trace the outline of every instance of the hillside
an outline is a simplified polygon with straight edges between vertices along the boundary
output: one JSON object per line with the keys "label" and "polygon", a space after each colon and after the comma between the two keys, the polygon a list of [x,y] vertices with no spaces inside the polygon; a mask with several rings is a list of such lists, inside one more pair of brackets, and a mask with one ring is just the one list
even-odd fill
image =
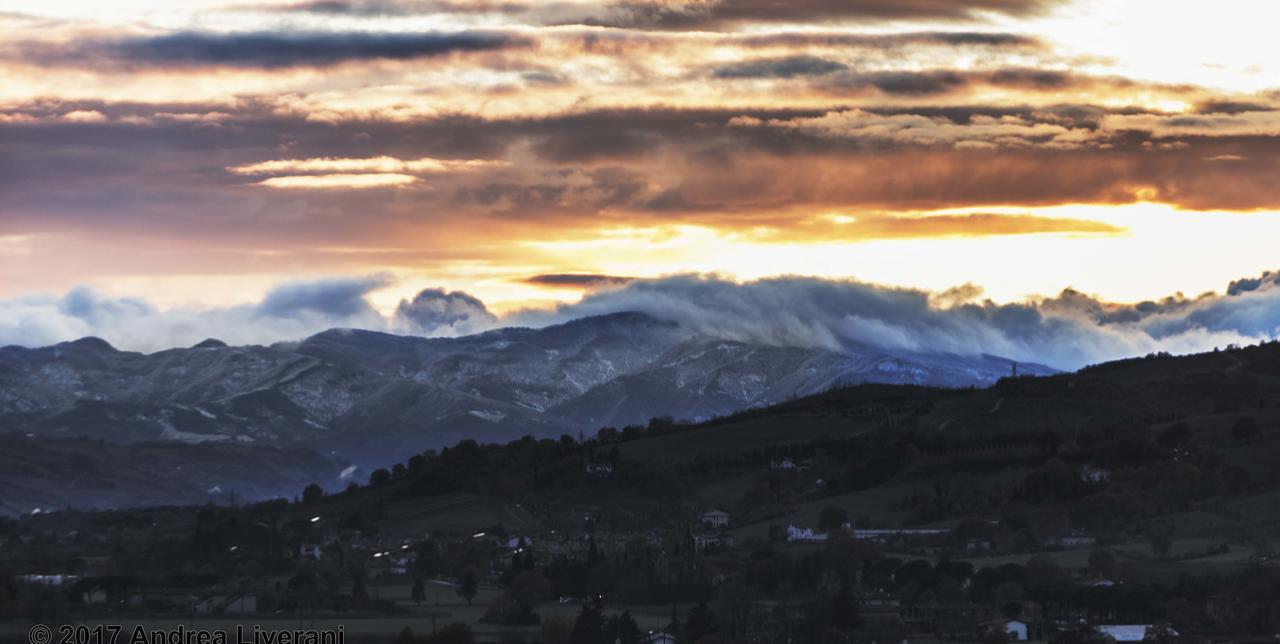
{"label": "hillside", "polygon": [[[101,339],[88,338],[37,349],[0,347],[0,429],[44,439],[86,438],[118,445],[160,443],[302,449],[355,464],[365,477],[371,467],[467,439],[498,443],[526,435],[549,437],[595,431],[601,426],[643,423],[661,416],[697,421],[859,382],[886,382],[959,387],[988,385],[1011,370],[1010,361],[992,357],[901,353],[852,346],[838,350],[757,345],[710,337],[643,314],[623,313],[581,319],[541,329],[509,328],[466,337],[431,339],[352,330],[329,330],[296,343],[235,347],[210,339],[191,347],[146,354],[118,350]],[[330,488],[346,483],[330,477],[320,482]],[[1048,367],[1024,365],[1024,369],[1048,374]]]}

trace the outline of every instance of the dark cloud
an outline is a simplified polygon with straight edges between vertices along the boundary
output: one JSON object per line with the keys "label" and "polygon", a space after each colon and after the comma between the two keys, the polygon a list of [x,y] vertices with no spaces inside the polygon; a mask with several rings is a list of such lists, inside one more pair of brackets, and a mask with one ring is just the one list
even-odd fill
{"label": "dark cloud", "polygon": [[358,278],[338,278],[281,285],[269,292],[255,310],[261,316],[290,318],[303,314],[316,314],[332,318],[353,318],[372,314],[373,310],[366,299],[367,294],[392,283],[391,278],[385,274]]}
{"label": "dark cloud", "polygon": [[789,56],[791,57],[751,60],[738,62],[720,66],[714,70],[713,75],[718,78],[741,79],[764,78],[791,78],[799,76],[813,76],[829,74],[847,69],[847,66],[840,62],[809,56]]}
{"label": "dark cloud", "polygon": [[[1088,106],[888,108],[857,113],[777,109],[627,109],[582,111],[553,116],[499,119],[452,115],[409,120],[365,118],[320,122],[266,102],[232,104],[122,104],[95,102],[38,102],[5,112],[26,123],[0,125],[0,189],[6,193],[6,223],[11,234],[47,230],[68,224],[94,226],[109,218],[117,230],[209,239],[240,239],[231,234],[249,225],[261,239],[278,238],[292,243],[382,243],[388,226],[405,227],[431,211],[438,228],[479,216],[529,222],[555,218],[585,222],[613,212],[644,220],[714,223],[728,215],[772,212],[784,217],[816,209],[898,210],[1010,204],[1131,203],[1142,197],[1194,209],[1244,210],[1280,207],[1276,136],[1238,134],[1252,125],[1201,118],[1187,135],[1169,125],[1189,123],[1185,117],[1103,128],[1112,117],[1144,114]],[[529,153],[520,163],[430,179],[430,189],[317,193],[252,189],[225,168],[287,157],[501,159]],[[63,116],[78,111],[101,112],[101,122],[68,121]],[[1226,136],[1209,136],[1217,127],[1231,127]]]}
{"label": "dark cloud", "polygon": [[560,274],[545,274],[532,276],[521,280],[525,283],[541,286],[554,287],[587,288],[621,285],[636,279],[632,277],[596,274],[576,273],[562,273]]}
{"label": "dark cloud", "polygon": [[1269,271],[1258,277],[1254,278],[1245,278],[1231,282],[1228,287],[1227,292],[1230,295],[1237,295],[1257,290],[1265,286],[1280,285],[1280,273]]}
{"label": "dark cloud", "polygon": [[68,44],[33,42],[20,43],[10,48],[11,54],[26,63],[53,66],[101,67],[126,66],[167,68],[186,67],[229,67],[252,68],[322,67],[355,61],[382,60],[406,60],[444,56],[456,53],[491,51],[527,47],[533,43],[529,38],[498,32],[472,31],[468,32],[379,33],[375,32],[285,32],[229,33],[181,32],[157,36],[109,39],[87,39]]}
{"label": "dark cloud", "polygon": [[723,36],[728,42],[748,47],[833,47],[856,48],[899,48],[922,45],[1006,47],[1039,49],[1047,46],[1040,39],[1025,35],[999,32],[962,32],[930,31],[916,32],[873,34],[825,32],[792,32],[739,36]]}
{"label": "dark cloud", "polygon": [[1064,0],[895,0],[688,0],[618,0],[591,5],[555,1],[539,2],[525,0],[461,2],[456,0],[313,0],[265,8],[276,11],[371,17],[401,16],[445,13],[462,14],[502,14],[527,24],[550,25],[584,25],[663,30],[691,29],[702,30],[724,28],[744,23],[771,23],[854,22],[885,20],[914,21],[976,21],[988,14],[1023,16],[1041,13],[1062,4]]}
{"label": "dark cloud", "polygon": [[1238,114],[1250,112],[1264,112],[1274,109],[1272,105],[1258,102],[1223,100],[1210,100],[1198,103],[1195,107],[1196,112],[1202,114]]}
{"label": "dark cloud", "polygon": [[791,0],[783,3],[773,0],[723,0],[679,2],[632,0],[608,5],[607,10],[582,22],[618,27],[665,29],[706,29],[721,28],[743,23],[781,23],[850,22],[880,20],[930,20],[971,21],[981,19],[984,13],[1024,16],[1039,13],[1061,4],[1060,0],[977,0],[962,2],[951,0]]}
{"label": "dark cloud", "polygon": [[442,13],[508,13],[512,14],[530,11],[534,5],[526,2],[436,0],[309,0],[281,5],[248,6],[250,8],[282,13],[305,13],[367,17],[395,17]]}
{"label": "dark cloud", "polygon": [[856,78],[853,83],[869,85],[885,93],[910,96],[924,96],[948,93],[969,83],[969,78],[963,74],[947,70],[927,72],[887,72],[863,75]]}
{"label": "dark cloud", "polygon": [[435,288],[422,290],[411,300],[401,300],[396,312],[396,320],[412,333],[426,335],[453,335],[477,332],[494,326],[498,319],[489,311],[481,300],[464,292]]}
{"label": "dark cloud", "polygon": [[987,77],[988,82],[994,85],[1027,89],[1043,90],[1059,90],[1081,84],[1082,79],[1078,76],[1066,71],[1025,68],[1006,68],[990,73]]}

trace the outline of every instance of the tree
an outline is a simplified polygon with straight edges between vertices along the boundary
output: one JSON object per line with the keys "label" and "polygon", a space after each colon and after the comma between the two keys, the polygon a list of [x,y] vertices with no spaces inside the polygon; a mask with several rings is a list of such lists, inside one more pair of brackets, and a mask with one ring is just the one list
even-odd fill
{"label": "tree", "polygon": [[1191,427],[1186,422],[1179,422],[1164,429],[1159,435],[1158,442],[1169,449],[1181,447],[1188,443],[1192,435]]}
{"label": "tree", "polygon": [[1260,434],[1261,430],[1257,422],[1252,417],[1244,416],[1239,419],[1232,427],[1232,435],[1239,440],[1248,440],[1253,438]]}
{"label": "tree", "polygon": [[472,566],[468,566],[465,570],[456,593],[465,599],[470,607],[478,592],[479,582],[477,570]]}
{"label": "tree", "polygon": [[818,527],[819,531],[828,531],[837,529],[849,522],[847,512],[842,508],[835,506],[826,506],[821,511],[819,516]]}
{"label": "tree", "polygon": [[635,644],[642,641],[643,635],[636,620],[632,616],[628,610],[624,610],[621,614],[617,614],[605,620],[602,634],[607,642],[619,642],[623,644]]}
{"label": "tree", "polygon": [[1092,576],[1111,579],[1115,577],[1118,567],[1118,563],[1114,555],[1110,550],[1102,548],[1092,550],[1089,556],[1089,571]]}
{"label": "tree", "polygon": [[324,495],[324,491],[318,484],[312,483],[304,488],[302,495],[302,502],[305,504],[310,505],[314,504],[322,499]]}
{"label": "tree", "polygon": [[542,619],[542,641],[546,644],[569,644],[572,632],[572,623],[566,615],[548,615]]}
{"label": "tree", "polygon": [[1016,640],[1014,636],[1005,626],[997,624],[987,628],[981,639],[981,644],[1008,644]]}
{"label": "tree", "polygon": [[354,603],[359,606],[363,606],[368,602],[369,596],[366,587],[365,575],[363,570],[358,570],[353,573],[352,592],[352,598]]}
{"label": "tree", "polygon": [[1273,545],[1269,534],[1261,529],[1254,532],[1250,535],[1249,543],[1256,557],[1263,558],[1268,558],[1274,554]]}
{"label": "tree", "polygon": [[571,644],[599,644],[604,638],[603,620],[600,613],[594,606],[584,605],[574,624],[569,640]]}
{"label": "tree", "polygon": [[690,641],[696,641],[701,637],[715,633],[719,630],[718,620],[705,601],[690,608],[685,626],[685,631]]}
{"label": "tree", "polygon": [[391,472],[384,468],[380,468],[373,471],[370,476],[370,485],[381,485],[391,480]]}
{"label": "tree", "polygon": [[1086,623],[1058,631],[1051,640],[1056,644],[1114,644],[1114,640]]}
{"label": "tree", "polygon": [[474,634],[470,626],[464,623],[451,623],[440,630],[439,632],[427,639],[428,644],[475,644],[475,639]]}
{"label": "tree", "polygon": [[834,599],[832,606],[831,624],[839,630],[848,631],[856,629],[861,625],[861,619],[859,606],[853,594],[848,581],[841,584],[840,590]]}
{"label": "tree", "polygon": [[551,583],[541,573],[531,570],[525,570],[516,575],[511,582],[508,591],[511,597],[517,604],[521,613],[520,617],[523,622],[537,623],[533,611],[537,604],[551,596],[552,590]]}
{"label": "tree", "polygon": [[1169,554],[1172,548],[1173,543],[1172,532],[1167,529],[1153,526],[1148,529],[1148,538],[1153,551],[1158,558],[1166,558]]}
{"label": "tree", "polygon": [[1156,644],[1177,644],[1183,640],[1168,624],[1155,624],[1148,627],[1144,635],[1144,642],[1152,642]]}
{"label": "tree", "polygon": [[1047,458],[1056,455],[1062,442],[1061,438],[1057,433],[1051,429],[1047,429],[1038,434],[1035,440],[1037,447],[1040,449],[1042,457]]}
{"label": "tree", "polygon": [[418,576],[415,576],[413,585],[411,591],[411,598],[419,607],[425,599],[425,587],[422,578]]}

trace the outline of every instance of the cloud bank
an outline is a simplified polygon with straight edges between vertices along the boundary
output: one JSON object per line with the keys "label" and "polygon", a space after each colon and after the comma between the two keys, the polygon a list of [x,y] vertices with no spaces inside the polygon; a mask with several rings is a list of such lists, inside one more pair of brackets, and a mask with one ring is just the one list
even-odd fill
{"label": "cloud bank", "polygon": [[499,319],[479,299],[462,292],[429,288],[402,302],[392,316],[382,316],[367,301],[368,294],[392,283],[385,275],[291,283],[279,286],[257,304],[206,310],[160,309],[140,299],[110,297],[83,286],[60,296],[37,296],[0,301],[0,345],[40,346],[90,335],[102,337],[120,348],[148,351],[193,344],[208,336],[239,344],[291,341],[333,327],[351,327],[406,334],[440,336],[466,334],[506,325],[543,326],[586,316],[634,310],[673,321],[714,337],[775,345],[850,350],[873,348],[900,352],[990,354],[1070,369],[1102,361],[1161,351],[1185,353],[1273,339],[1280,335],[1280,273],[1233,281],[1224,294],[1211,293],[1192,298],[1179,295],[1135,304],[1114,304],[1068,289],[1056,296],[1015,303],[999,303],[981,299],[981,289],[968,284],[941,293],[881,286],[849,280],[784,277],[741,283],[714,276],[688,275],[626,282],[587,294],[581,301],[549,310],[525,310]]}

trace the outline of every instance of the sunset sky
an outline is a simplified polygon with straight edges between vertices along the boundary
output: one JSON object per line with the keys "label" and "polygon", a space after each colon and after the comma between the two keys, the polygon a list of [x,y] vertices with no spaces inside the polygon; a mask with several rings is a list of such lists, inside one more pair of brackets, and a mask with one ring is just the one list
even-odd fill
{"label": "sunset sky", "polygon": [[967,284],[965,297],[1008,303],[1073,289],[1105,301],[1128,302],[1224,290],[1230,281],[1280,267],[1280,51],[1274,35],[1280,6],[1256,0],[785,0],[185,0],[0,0],[0,298],[60,297],[76,288],[185,311],[256,303],[280,284],[317,279],[372,279],[367,298],[383,314],[425,288],[465,291],[499,314],[573,300],[631,279],[710,272],[732,282],[786,275],[834,278],[936,292]]}

